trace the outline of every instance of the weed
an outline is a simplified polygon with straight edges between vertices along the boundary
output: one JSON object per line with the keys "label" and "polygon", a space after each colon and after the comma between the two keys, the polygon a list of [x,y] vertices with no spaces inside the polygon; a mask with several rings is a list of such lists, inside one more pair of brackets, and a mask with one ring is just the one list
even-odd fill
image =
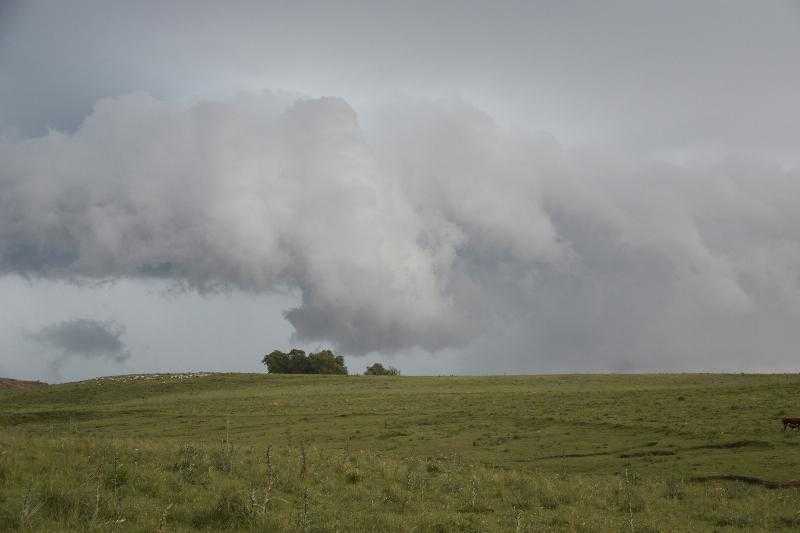
{"label": "weed", "polygon": [[171,469],[179,475],[182,480],[187,483],[196,483],[202,471],[202,454],[197,448],[190,444],[186,444],[179,450],[178,459],[172,464]]}
{"label": "weed", "polygon": [[233,486],[223,486],[210,508],[202,509],[195,515],[192,521],[192,526],[200,528],[242,528],[251,524],[254,516],[254,510],[242,493]]}
{"label": "weed", "polygon": [[668,499],[682,499],[685,495],[685,483],[682,479],[671,477],[666,479],[664,483],[665,485],[664,496]]}
{"label": "weed", "polygon": [[624,475],[619,481],[613,492],[613,500],[617,510],[630,516],[631,515],[642,512],[645,508],[645,501],[637,488],[640,477],[632,472],[626,470]]}
{"label": "weed", "polygon": [[32,527],[33,521],[36,516],[43,505],[43,502],[38,499],[32,486],[28,486],[25,492],[21,510],[20,510],[18,523],[24,529]]}
{"label": "weed", "polygon": [[297,527],[302,531],[309,531],[311,528],[310,501],[311,497],[308,488],[304,487],[302,493],[297,520]]}

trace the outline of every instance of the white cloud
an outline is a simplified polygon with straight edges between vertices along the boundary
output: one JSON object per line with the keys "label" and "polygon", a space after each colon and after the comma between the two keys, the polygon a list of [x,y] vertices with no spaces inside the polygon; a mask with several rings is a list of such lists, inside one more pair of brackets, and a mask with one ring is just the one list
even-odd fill
{"label": "white cloud", "polygon": [[[564,148],[551,138],[509,131],[464,102],[401,101],[371,117],[369,131],[361,128],[355,111],[341,98],[304,99],[268,93],[242,96],[227,102],[180,106],[139,94],[99,101],[92,115],[72,134],[53,133],[38,139],[0,143],[0,268],[3,273],[55,279],[164,279],[204,293],[229,287],[256,293],[298,289],[302,302],[286,314],[301,342],[331,342],[345,352],[462,349],[476,369],[755,367],[765,360],[774,367],[790,365],[797,334],[791,325],[799,313],[800,183],[797,171],[742,156],[674,164]],[[757,335],[741,325],[761,324]]]}

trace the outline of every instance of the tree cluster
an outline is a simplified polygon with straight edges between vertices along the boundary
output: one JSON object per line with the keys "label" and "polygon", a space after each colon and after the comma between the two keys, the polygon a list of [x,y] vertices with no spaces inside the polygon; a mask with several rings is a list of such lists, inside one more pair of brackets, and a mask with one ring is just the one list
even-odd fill
{"label": "tree cluster", "polygon": [[365,375],[375,375],[396,376],[400,375],[400,371],[396,368],[391,366],[385,367],[380,363],[375,363],[372,365],[367,367]]}
{"label": "tree cluster", "polygon": [[348,372],[342,356],[335,356],[331,350],[325,350],[307,355],[303,350],[293,349],[287,353],[276,350],[264,356],[261,362],[267,366],[268,373],[283,374],[347,374]]}

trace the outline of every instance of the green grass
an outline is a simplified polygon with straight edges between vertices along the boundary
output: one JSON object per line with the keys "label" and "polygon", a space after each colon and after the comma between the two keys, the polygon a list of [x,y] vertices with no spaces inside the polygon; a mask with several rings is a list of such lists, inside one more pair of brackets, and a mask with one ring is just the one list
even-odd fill
{"label": "green grass", "polygon": [[370,377],[215,374],[198,377],[158,376],[96,380],[22,391],[0,391],[0,530],[173,531],[191,530],[324,531],[570,531],[797,530],[800,526],[800,492],[725,481],[695,481],[697,476],[740,475],[779,481],[800,478],[800,431],[781,432],[780,417],[800,414],[800,375],[579,375],[511,377]]}

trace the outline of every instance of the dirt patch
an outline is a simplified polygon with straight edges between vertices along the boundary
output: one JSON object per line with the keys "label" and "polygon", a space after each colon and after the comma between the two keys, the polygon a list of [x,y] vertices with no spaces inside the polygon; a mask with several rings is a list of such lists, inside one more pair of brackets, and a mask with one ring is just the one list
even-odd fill
{"label": "dirt patch", "polygon": [[763,441],[751,440],[739,440],[741,441],[736,441],[724,443],[702,445],[685,448],[687,450],[714,449],[731,449],[748,447],[763,448],[770,448],[774,446],[771,443]]}
{"label": "dirt patch", "polygon": [[[677,448],[673,450],[640,450],[636,448],[611,451],[580,453],[572,453],[538,457],[536,460],[578,458],[605,456],[610,456],[615,455],[620,458],[632,458],[654,456],[671,456],[687,451],[720,449],[719,450],[744,448],[748,447],[757,448],[772,448],[773,444],[765,441],[749,440],[741,440],[737,441],[720,443],[706,444],[681,448]],[[649,443],[644,446],[650,445]]]}
{"label": "dirt patch", "polygon": [[41,387],[48,386],[48,384],[44,382],[38,381],[31,381],[19,380],[7,378],[0,378],[0,390],[7,389],[23,390]]}
{"label": "dirt patch", "polygon": [[585,453],[575,453],[552,455],[539,457],[534,460],[556,459],[573,458],[579,458],[592,457],[613,455],[618,452],[589,452]]}
{"label": "dirt patch", "polygon": [[649,450],[645,451],[629,453],[624,453],[619,455],[620,458],[632,458],[654,456],[671,456],[676,455],[676,452],[671,450]]}
{"label": "dirt patch", "polygon": [[732,481],[761,486],[770,489],[776,489],[795,488],[800,487],[800,480],[776,481],[772,481],[752,476],[734,475],[713,475],[711,476],[699,476],[688,479],[693,482],[722,481]]}

